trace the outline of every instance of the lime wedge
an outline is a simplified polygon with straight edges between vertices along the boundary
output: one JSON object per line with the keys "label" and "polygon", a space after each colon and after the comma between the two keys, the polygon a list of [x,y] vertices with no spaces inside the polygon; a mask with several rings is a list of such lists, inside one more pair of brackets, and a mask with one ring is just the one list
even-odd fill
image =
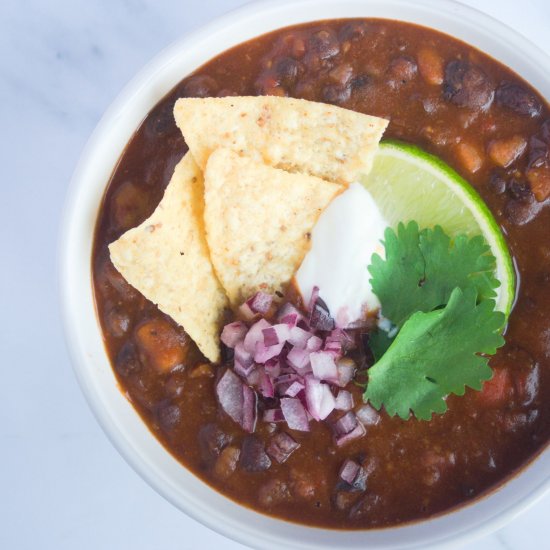
{"label": "lime wedge", "polygon": [[371,173],[361,182],[371,194],[388,222],[394,227],[400,222],[417,221],[420,227],[432,227],[438,224],[450,235],[464,233],[470,236],[482,234],[490,246],[496,259],[496,276],[502,285],[497,289],[497,308],[508,316],[513,305],[515,290],[515,273],[510,253],[500,227],[482,199],[467,181],[440,159],[415,146],[392,141],[381,142]]}

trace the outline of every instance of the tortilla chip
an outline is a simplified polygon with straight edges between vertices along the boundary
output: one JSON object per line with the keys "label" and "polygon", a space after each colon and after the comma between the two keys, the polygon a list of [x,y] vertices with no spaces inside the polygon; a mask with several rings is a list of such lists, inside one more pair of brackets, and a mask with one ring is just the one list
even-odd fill
{"label": "tortilla chip", "polygon": [[207,239],[216,272],[233,306],[237,306],[259,289],[269,293],[282,292],[298,268],[310,246],[310,233],[321,212],[339,192],[343,190],[342,186],[308,175],[294,174],[259,163],[249,158],[239,156],[229,149],[219,149],[212,154],[207,163],[205,174],[205,220]]}
{"label": "tortilla chip", "polygon": [[153,214],[139,226],[128,231],[109,246],[112,263],[128,282],[183,327],[209,361],[217,362],[220,358],[219,334],[223,323],[224,308],[228,305],[226,296],[213,270],[205,237],[203,211],[204,182],[202,174],[191,155],[187,154],[179,163],[161,201]]}
{"label": "tortilla chip", "polygon": [[175,103],[174,116],[189,148],[201,169],[205,169],[208,158],[216,148],[227,147],[242,156],[253,158],[266,164],[292,172],[304,173],[342,184],[350,184],[369,172],[381,137],[387,125],[387,120],[334,106],[298,99],[265,96],[261,97],[190,98],[180,99]]}

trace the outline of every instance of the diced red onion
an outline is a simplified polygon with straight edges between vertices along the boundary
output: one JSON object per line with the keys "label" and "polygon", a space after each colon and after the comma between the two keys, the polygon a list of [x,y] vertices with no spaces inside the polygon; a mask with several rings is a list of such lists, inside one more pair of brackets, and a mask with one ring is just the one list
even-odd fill
{"label": "diced red onion", "polygon": [[285,395],[291,397],[296,397],[300,392],[301,391],[305,389],[305,385],[298,381],[293,381],[288,387],[285,392]]}
{"label": "diced red onion", "polygon": [[335,409],[345,411],[349,411],[354,407],[353,395],[349,392],[345,390],[340,390],[336,398],[335,403]]}
{"label": "diced red onion", "polygon": [[267,454],[276,461],[281,464],[285,462],[293,452],[297,450],[300,446],[290,435],[284,432],[280,432],[273,436],[266,450]]}
{"label": "diced red onion", "polygon": [[373,426],[378,424],[381,418],[379,412],[375,410],[372,406],[367,404],[362,406],[356,411],[356,415],[363,425],[368,426]]}
{"label": "diced red onion", "polygon": [[315,336],[310,332],[305,330],[297,326],[291,328],[288,340],[290,344],[301,349],[306,349],[309,339]]}
{"label": "diced red onion", "polygon": [[366,432],[365,427],[359,421],[356,427],[352,431],[347,434],[336,437],[336,444],[340,447],[352,440],[359,438],[364,436]]}
{"label": "diced red onion", "polygon": [[244,339],[244,348],[248,353],[254,354],[256,350],[256,345],[261,342],[263,345],[263,330],[271,326],[272,325],[262,318],[253,325],[249,330]]}
{"label": "diced red onion", "polygon": [[345,387],[353,378],[355,374],[356,366],[354,362],[350,359],[344,358],[337,362],[338,378],[338,386]]}
{"label": "diced red onion", "polygon": [[254,313],[265,314],[268,312],[272,304],[273,296],[269,294],[259,291],[245,302]]}
{"label": "diced red onion", "polygon": [[273,358],[278,356],[281,352],[284,346],[284,342],[274,345],[268,347],[262,342],[258,342],[256,345],[256,350],[254,354],[254,358],[255,362],[262,364]]}
{"label": "diced red onion", "polygon": [[288,354],[286,359],[289,365],[298,370],[304,370],[309,366],[310,362],[310,354],[308,351],[295,347],[293,347]]}
{"label": "diced red onion", "polygon": [[275,379],[275,384],[280,384],[289,383],[289,384],[296,381],[300,381],[300,376],[293,372],[289,373],[286,373],[282,374]]}
{"label": "diced red onion", "polygon": [[358,463],[350,459],[346,459],[340,468],[339,477],[344,481],[350,485],[352,485],[361,467]]}
{"label": "diced red onion", "polygon": [[342,465],[338,476],[349,486],[351,491],[365,491],[368,473],[361,465],[354,461],[347,458]]}
{"label": "diced red onion", "polygon": [[338,380],[338,369],[331,354],[326,352],[320,351],[322,352],[312,352],[309,357],[314,376],[319,380],[325,380],[335,382]]}
{"label": "diced red onion", "polygon": [[328,337],[325,341],[323,350],[326,352],[331,354],[335,360],[339,359],[343,356],[342,345],[339,340],[335,340]]}
{"label": "diced red onion", "polygon": [[244,347],[244,342],[238,342],[235,347],[234,352],[234,356],[235,360],[239,362],[245,369],[253,364],[253,355],[247,351]]}
{"label": "diced red onion", "polygon": [[308,305],[308,309],[311,313],[319,297],[319,287],[315,286],[312,289],[312,294],[311,292],[310,300]]}
{"label": "diced red onion", "polygon": [[285,323],[291,328],[297,325],[303,318],[302,314],[299,311],[294,305],[287,301],[277,314],[277,320],[281,323]]}
{"label": "diced red onion", "polygon": [[321,350],[321,349],[323,345],[323,340],[319,337],[314,335],[307,341],[306,348],[308,351],[313,352]]}
{"label": "diced red onion", "polygon": [[331,316],[326,304],[319,296],[312,307],[309,320],[309,324],[312,329],[324,331],[330,331],[334,329],[335,325],[334,319]]}
{"label": "diced red onion", "polygon": [[282,411],[288,426],[291,429],[302,431],[309,431],[309,424],[306,412],[300,400],[296,398],[281,398],[281,409]]}
{"label": "diced red onion", "polygon": [[272,326],[268,328],[262,330],[263,337],[265,346],[273,346],[281,343],[285,343],[289,339],[290,335],[290,330],[287,324],[281,323]]}
{"label": "diced red onion", "polygon": [[235,357],[234,364],[234,369],[235,373],[242,377],[246,379],[251,373],[254,370],[255,366],[253,362],[248,365],[247,367],[243,366]]}
{"label": "diced red onion", "polygon": [[242,426],[244,430],[250,433],[254,432],[257,418],[257,397],[256,392],[246,385],[243,384],[243,411]]}
{"label": "diced red onion", "polygon": [[309,412],[315,420],[323,420],[334,410],[335,400],[329,386],[310,376],[305,379],[305,395],[307,404],[307,408]]}
{"label": "diced red onion", "polygon": [[333,429],[336,436],[346,435],[347,434],[354,430],[359,422],[356,416],[353,412],[349,411],[344,415],[337,420],[333,425]]}
{"label": "diced red onion", "polygon": [[286,394],[288,388],[295,382],[300,380],[300,376],[294,372],[282,374],[273,381],[275,385],[277,390],[277,394],[281,396]]}
{"label": "diced red onion", "polygon": [[267,398],[273,398],[275,395],[274,387],[273,383],[271,379],[265,371],[265,369],[261,369],[261,372],[259,382],[259,390],[262,395]]}
{"label": "diced red onion", "polygon": [[228,369],[221,377],[216,386],[216,394],[219,402],[223,410],[236,422],[241,424],[243,417],[243,403],[244,399],[243,392],[243,383],[233,371]]}
{"label": "diced red onion", "polygon": [[268,376],[272,379],[277,378],[281,373],[281,364],[278,358],[274,358],[267,361],[264,366],[265,371]]}
{"label": "diced red onion", "polygon": [[222,331],[220,339],[227,347],[233,349],[237,344],[239,342],[244,339],[248,329],[244,322],[240,321],[238,321],[225,325]]}

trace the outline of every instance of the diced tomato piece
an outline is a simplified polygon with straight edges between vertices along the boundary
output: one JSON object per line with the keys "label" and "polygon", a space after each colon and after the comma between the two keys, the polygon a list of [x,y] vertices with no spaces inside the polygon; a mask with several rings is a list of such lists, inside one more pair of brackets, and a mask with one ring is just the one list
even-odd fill
{"label": "diced tomato piece", "polygon": [[145,361],[160,372],[167,372],[176,366],[184,363],[187,353],[187,342],[185,337],[167,321],[159,318],[154,318],[140,325],[136,330],[135,337],[138,348]]}
{"label": "diced tomato piece", "polygon": [[514,390],[512,378],[508,370],[503,368],[493,369],[494,374],[492,379],[485,382],[481,391],[478,395],[480,399],[484,404],[491,405],[501,405],[513,397]]}

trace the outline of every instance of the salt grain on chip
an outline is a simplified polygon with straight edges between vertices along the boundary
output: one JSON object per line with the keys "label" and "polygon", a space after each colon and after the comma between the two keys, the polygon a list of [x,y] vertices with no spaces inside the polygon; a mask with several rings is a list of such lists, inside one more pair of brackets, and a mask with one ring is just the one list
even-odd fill
{"label": "salt grain on chip", "polygon": [[139,226],[128,231],[109,247],[112,263],[128,282],[183,327],[208,359],[216,363],[220,357],[219,333],[223,322],[223,313],[227,303],[227,298],[213,270],[205,237],[203,212],[204,208],[204,185],[202,173],[189,153],[178,164],[161,201],[152,215]]}
{"label": "salt grain on chip", "polygon": [[219,149],[210,156],[205,171],[205,224],[212,261],[219,279],[226,291],[232,305],[236,306],[259,289],[271,293],[283,291],[302,261],[310,245],[310,233],[321,212],[344,187],[309,175],[291,173],[265,165],[249,158],[241,157],[229,149]]}
{"label": "salt grain on chip", "polygon": [[176,122],[200,168],[204,170],[211,153],[218,148],[228,148],[242,156],[251,157],[268,165],[294,172],[307,174],[346,185],[358,180],[369,172],[382,135],[388,123],[385,119],[367,115],[331,105],[291,98],[267,96],[263,97],[187,98],[177,100],[174,110]]}

